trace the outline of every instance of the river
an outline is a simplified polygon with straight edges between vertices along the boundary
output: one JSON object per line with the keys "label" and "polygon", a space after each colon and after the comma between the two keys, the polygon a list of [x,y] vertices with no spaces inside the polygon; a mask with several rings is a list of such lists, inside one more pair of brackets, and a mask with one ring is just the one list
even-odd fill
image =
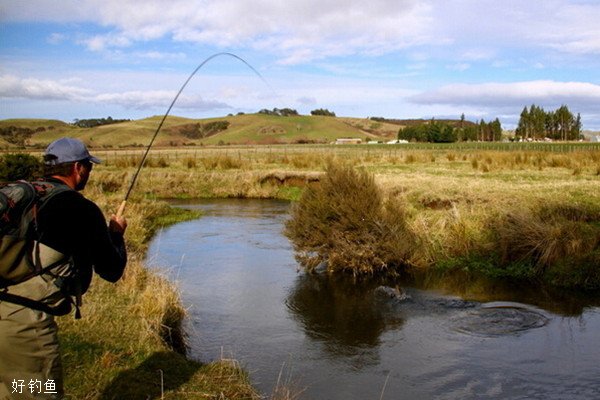
{"label": "river", "polygon": [[234,357],[249,371],[252,382],[262,393],[270,394],[278,380],[301,392],[300,399],[600,399],[600,306],[578,301],[576,306],[565,300],[565,309],[559,307],[565,297],[538,296],[544,301],[534,301],[536,296],[498,295],[490,302],[467,301],[460,298],[406,283],[401,285],[406,299],[387,297],[374,284],[356,285],[344,278],[307,275],[299,271],[291,245],[281,231],[288,215],[289,203],[269,200],[212,200],[176,204],[183,207],[202,209],[203,218],[178,224],[160,231],[150,244],[147,264],[164,270],[180,287],[184,304],[189,310],[186,328],[190,334],[190,355],[202,361]]}

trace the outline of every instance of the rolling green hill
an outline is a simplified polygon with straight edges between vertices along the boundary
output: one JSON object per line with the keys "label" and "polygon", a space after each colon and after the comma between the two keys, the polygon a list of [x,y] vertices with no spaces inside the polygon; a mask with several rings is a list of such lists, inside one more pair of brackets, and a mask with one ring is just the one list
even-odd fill
{"label": "rolling green hill", "polygon": [[72,126],[64,122],[56,120],[34,119],[9,119],[5,120],[0,120],[0,148],[5,148],[18,147],[24,144],[29,146],[29,139],[35,136],[41,136],[49,138],[64,136],[70,135],[73,128]]}
{"label": "rolling green hill", "polygon": [[[203,119],[193,119],[171,116],[167,118],[155,142],[157,146],[238,144],[328,143],[340,137],[356,137],[364,139],[385,140],[396,137],[398,126],[391,124],[355,118],[341,118],[321,116],[282,116],[259,114],[244,114],[219,118]],[[160,123],[161,115],[148,118],[88,128],[80,128],[60,121],[31,119],[13,119],[0,121],[0,147],[7,148],[16,147],[23,144],[28,147],[41,148],[62,135],[80,138],[91,147],[100,148],[110,148],[146,146]],[[227,128],[217,132],[197,133],[216,121],[226,121]]]}

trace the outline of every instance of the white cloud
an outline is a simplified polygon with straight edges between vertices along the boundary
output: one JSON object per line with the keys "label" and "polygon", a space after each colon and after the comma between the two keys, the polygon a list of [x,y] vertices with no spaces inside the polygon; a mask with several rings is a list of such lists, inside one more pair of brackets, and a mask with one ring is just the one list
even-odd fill
{"label": "white cloud", "polygon": [[[113,106],[117,105],[133,109],[160,108],[166,109],[171,103],[176,95],[175,91],[154,90],[101,93],[97,93],[85,88],[70,85],[65,82],[16,77],[11,75],[2,75],[0,79],[0,98],[39,100],[70,101],[93,103]],[[228,104],[212,100],[205,100],[200,96],[182,94],[178,99],[176,104],[177,108],[201,111],[230,108]]]}
{"label": "white cloud", "polygon": [[91,49],[102,49],[108,46],[118,46],[170,36],[176,40],[204,43],[221,46],[243,46],[261,48],[279,52],[288,63],[336,55],[361,54],[379,54],[423,44],[435,45],[458,44],[465,47],[463,54],[465,60],[488,59],[494,54],[485,48],[519,41],[522,46],[549,47],[563,52],[596,54],[600,52],[600,3],[563,0],[509,0],[502,2],[491,0],[455,0],[447,3],[430,0],[333,0],[325,2],[314,0],[292,0],[284,2],[277,0],[232,1],[206,0],[172,0],[167,3],[161,0],[63,0],[59,3],[42,0],[0,0],[0,9],[4,21],[94,22],[109,32],[85,39]]}
{"label": "white cloud", "polygon": [[324,2],[316,0],[295,0],[284,2],[277,0],[265,0],[226,2],[215,0],[173,0],[168,3],[158,0],[100,0],[64,1],[59,4],[38,0],[29,0],[17,2],[4,2],[2,9],[7,20],[30,21],[42,20],[59,22],[76,21],[93,21],[109,31],[80,40],[91,50],[98,51],[113,47],[127,46],[137,41],[145,41],[169,36],[176,40],[223,46],[242,46],[271,51],[279,54],[284,63],[304,62],[329,56],[358,54],[380,54],[432,40],[428,35],[431,22],[429,17],[430,7],[427,3],[416,0],[372,0],[368,2],[356,0],[339,0]]}
{"label": "white cloud", "polygon": [[143,59],[162,60],[182,60],[186,59],[186,54],[181,52],[176,53],[168,52],[149,51],[145,52],[136,52],[132,55]]}
{"label": "white cloud", "polygon": [[317,104],[317,102],[316,98],[312,97],[301,97],[297,99],[296,98],[296,103],[309,106],[313,106],[313,105]]}
{"label": "white cloud", "polygon": [[477,61],[488,60],[493,59],[496,55],[495,51],[489,48],[485,49],[472,48],[472,49],[467,50],[460,55],[460,59],[467,61]]}
{"label": "white cloud", "polygon": [[231,48],[250,48],[275,53],[283,65],[302,63],[334,56],[345,56],[358,54],[374,56],[425,45],[438,50],[451,45],[457,50],[453,58],[458,62],[489,60],[493,62],[501,48],[545,48],[567,53],[600,54],[600,3],[568,0],[508,0],[504,2],[493,0],[455,0],[448,2],[429,0],[333,0],[325,2],[314,0],[292,0],[284,2],[277,0],[232,1],[206,0],[172,0],[167,3],[161,0],[63,0],[59,3],[42,0],[0,1],[0,13],[5,21],[92,22],[104,28],[103,32],[79,40],[91,50],[99,51],[167,37],[178,41],[191,42]]}
{"label": "white cloud", "polygon": [[90,94],[88,90],[58,81],[29,78],[22,78],[12,75],[2,75],[0,78],[0,97],[11,98],[17,98],[61,100],[79,100]]}
{"label": "white cloud", "polygon": [[410,97],[411,101],[418,104],[434,104],[457,105],[492,107],[516,107],[520,110],[524,106],[535,104],[540,106],[555,107],[565,104],[571,106],[582,107],[590,111],[600,100],[600,85],[583,82],[561,82],[541,80],[535,81],[507,83],[459,84],[447,85],[434,90],[418,94]]}
{"label": "white cloud", "polygon": [[[163,107],[166,109],[174,99],[176,93],[171,91],[131,91],[120,93],[106,93],[97,95],[90,98],[90,101],[106,104],[119,105],[128,108],[138,109],[159,108]],[[199,96],[194,96],[182,95],[177,99],[176,107],[182,109],[192,109],[196,111],[201,111],[230,108],[230,106],[224,103],[216,101],[208,101]]]}
{"label": "white cloud", "polygon": [[97,35],[83,39],[79,39],[79,43],[85,45],[89,50],[94,51],[103,51],[107,49],[116,48],[114,47],[121,48],[130,46],[132,43],[130,39],[123,35],[117,34],[109,34],[105,35]]}

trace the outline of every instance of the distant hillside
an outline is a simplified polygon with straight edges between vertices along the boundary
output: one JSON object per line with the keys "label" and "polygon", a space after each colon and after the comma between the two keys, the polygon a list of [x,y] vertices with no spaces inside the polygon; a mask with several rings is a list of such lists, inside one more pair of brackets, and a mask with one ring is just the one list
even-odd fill
{"label": "distant hillside", "polygon": [[[392,124],[357,118],[341,118],[322,116],[279,116],[259,114],[244,114],[219,118],[203,119],[193,119],[171,116],[167,118],[155,142],[157,146],[238,144],[329,143],[340,137],[354,137],[364,139],[384,140],[396,137],[399,128]],[[104,148],[146,146],[160,123],[161,115],[145,119],[98,126],[90,128],[82,128],[59,121],[24,119],[0,120],[0,132],[5,132],[6,136],[0,136],[0,147],[13,148],[23,144],[28,147],[41,148],[57,138],[67,135],[81,139],[91,147]]]}
{"label": "distant hillside", "polygon": [[29,144],[31,139],[39,135],[47,137],[57,137],[69,135],[73,127],[65,122],[55,120],[33,119],[9,119],[5,120],[0,120],[0,148],[21,147]]}

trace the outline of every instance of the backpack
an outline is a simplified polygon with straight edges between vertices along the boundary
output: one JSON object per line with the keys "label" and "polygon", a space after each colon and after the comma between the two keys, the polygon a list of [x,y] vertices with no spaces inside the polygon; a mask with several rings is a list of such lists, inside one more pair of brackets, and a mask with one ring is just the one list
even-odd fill
{"label": "backpack", "polygon": [[[37,220],[38,213],[51,198],[58,194],[72,189],[64,184],[41,181],[30,182],[20,181],[0,184],[0,300],[21,305],[53,315],[64,315],[70,311],[71,305],[63,301],[56,307],[51,307],[43,302],[10,293],[7,289],[11,286],[19,284],[39,275],[48,274],[55,280],[55,284],[60,288],[60,282],[64,280],[63,276],[53,275],[53,269],[63,268],[70,261],[68,257],[44,245],[37,240],[42,236],[38,229]],[[73,304],[72,298],[65,293],[65,297]],[[75,304],[77,308],[76,319],[79,315],[78,304]]]}

